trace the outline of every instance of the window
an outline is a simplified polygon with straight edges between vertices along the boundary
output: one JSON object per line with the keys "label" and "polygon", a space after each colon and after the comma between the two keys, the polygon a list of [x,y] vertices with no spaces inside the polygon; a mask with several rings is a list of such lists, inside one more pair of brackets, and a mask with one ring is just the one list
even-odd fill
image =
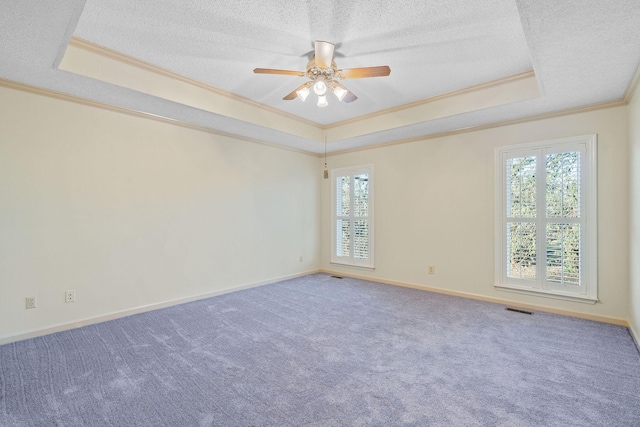
{"label": "window", "polygon": [[597,282],[596,135],[583,136],[542,142],[496,148],[496,287],[528,293],[545,294],[554,297],[592,302],[597,301]]}
{"label": "window", "polygon": [[352,167],[331,170],[332,222],[332,245],[331,262],[335,263],[368,268],[374,268],[373,245],[373,165]]}

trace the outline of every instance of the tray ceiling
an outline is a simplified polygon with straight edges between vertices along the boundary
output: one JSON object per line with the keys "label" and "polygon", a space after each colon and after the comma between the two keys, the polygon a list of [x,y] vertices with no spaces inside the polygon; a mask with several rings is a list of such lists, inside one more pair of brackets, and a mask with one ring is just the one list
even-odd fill
{"label": "tray ceiling", "polygon": [[[306,2],[279,0],[269,2],[247,1],[179,1],[67,0],[49,2],[8,0],[0,3],[0,53],[4,58],[0,67],[0,78],[150,114],[230,134],[317,153],[323,152],[323,138],[326,134],[330,151],[339,151],[620,100],[634,75],[640,55],[640,3],[635,0],[569,1],[458,0],[400,1],[342,1]],[[224,110],[213,97],[211,108],[107,78],[58,69],[72,36],[185,78],[248,103],[247,114]],[[281,98],[306,80],[302,77],[253,74],[255,67],[304,70],[316,39],[337,43],[335,60],[339,68],[390,65],[391,76],[342,81],[360,99],[347,105],[330,96],[327,108],[317,108],[313,99],[285,101]],[[528,73],[536,86],[534,95],[529,84],[524,95],[507,97],[479,89],[474,97],[447,97],[448,114],[430,114],[442,104],[442,95]],[[274,120],[251,108],[263,108]],[[505,89],[513,92],[520,89],[510,86]]]}

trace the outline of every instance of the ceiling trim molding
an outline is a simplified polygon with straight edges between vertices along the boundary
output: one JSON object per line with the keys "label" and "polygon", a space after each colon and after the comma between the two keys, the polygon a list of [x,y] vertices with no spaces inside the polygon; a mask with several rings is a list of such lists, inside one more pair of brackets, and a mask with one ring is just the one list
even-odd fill
{"label": "ceiling trim molding", "polygon": [[526,72],[496,80],[445,93],[428,98],[401,105],[369,114],[342,121],[323,126],[325,130],[335,128],[346,125],[356,123],[384,115],[393,114],[442,100],[474,92],[504,85],[504,84],[518,81],[528,79],[535,76],[535,72],[532,70]]}
{"label": "ceiling trim molding", "polygon": [[179,120],[137,110],[116,106],[110,104],[92,100],[48,89],[41,88],[26,84],[0,78],[0,87],[11,89],[82,105],[118,113],[152,120],[193,130],[199,131],[215,135],[285,150],[307,155],[314,157],[322,157],[320,154],[268,142],[227,132],[217,130]]}
{"label": "ceiling trim molding", "polygon": [[415,137],[392,141],[369,146],[331,152],[327,154],[328,157],[379,148],[433,139],[461,134],[468,133],[496,128],[523,123],[549,119],[611,108],[628,105],[624,98],[619,100],[612,101],[581,107],[569,109],[511,120],[482,125],[472,126],[463,128]]}
{"label": "ceiling trim molding", "polygon": [[[296,116],[233,94],[212,86],[83,39],[75,37],[70,41],[64,59],[60,65],[60,69],[97,79],[207,111],[320,142],[325,139],[346,139],[382,130],[402,124],[406,125],[471,111],[523,100],[539,96],[538,84],[534,72],[530,71],[418,101],[357,118],[353,124],[346,121],[327,126],[307,121]],[[380,121],[384,117],[393,117],[392,120]],[[134,76],[122,79],[126,75]],[[402,116],[400,123],[397,116]]]}
{"label": "ceiling trim molding", "polygon": [[637,89],[640,84],[640,62],[639,62],[627,88],[624,95],[624,100],[628,105],[633,97]]}
{"label": "ceiling trim molding", "polygon": [[426,123],[445,118],[526,101],[539,98],[540,94],[538,82],[534,73],[525,73],[450,93],[411,104],[407,107],[403,107],[400,111],[388,113],[371,117],[363,117],[359,121],[327,129],[327,140],[333,142],[404,127],[422,123]]}
{"label": "ceiling trim molding", "polygon": [[322,130],[323,126],[318,123],[278,109],[226,91],[198,80],[193,79],[119,52],[75,36],[73,36],[69,42],[69,46],[84,50],[95,54],[104,57],[156,74],[183,82],[217,94],[253,107],[259,108],[281,116],[316,128]]}
{"label": "ceiling trim molding", "polygon": [[[114,112],[153,120],[211,134],[299,153],[318,158],[324,157],[324,153],[317,153],[271,143],[256,139],[192,124],[186,122],[136,110],[111,105],[106,103],[90,100],[72,95],[0,78],[0,87],[26,92]],[[522,123],[547,119],[628,105],[628,100],[624,99],[595,104],[511,120],[450,130],[442,132],[415,137],[397,140],[379,144],[327,153],[328,157],[355,152],[368,150],[461,134],[491,129]]]}

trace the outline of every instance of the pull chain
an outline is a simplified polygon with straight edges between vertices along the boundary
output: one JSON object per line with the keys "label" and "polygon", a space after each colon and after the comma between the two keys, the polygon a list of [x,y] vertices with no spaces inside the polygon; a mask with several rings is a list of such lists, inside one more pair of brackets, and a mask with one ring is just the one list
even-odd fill
{"label": "pull chain", "polygon": [[326,132],[324,135],[324,161],[325,159],[324,166],[324,171],[323,173],[324,179],[328,179],[329,177],[327,166],[327,149],[326,136]]}

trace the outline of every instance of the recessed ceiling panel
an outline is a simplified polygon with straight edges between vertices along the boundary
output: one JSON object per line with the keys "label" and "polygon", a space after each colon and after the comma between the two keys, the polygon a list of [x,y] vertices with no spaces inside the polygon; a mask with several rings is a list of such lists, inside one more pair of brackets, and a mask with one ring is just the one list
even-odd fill
{"label": "recessed ceiling panel", "polygon": [[[9,0],[0,3],[0,85],[28,90],[41,88],[47,94],[141,114],[241,138],[322,154],[326,134],[329,152],[346,150],[425,137],[430,135],[486,126],[548,114],[563,114],[579,108],[621,105],[628,100],[639,74],[640,44],[640,0],[516,0],[332,1],[312,2],[240,0],[233,1],[121,0]],[[121,82],[136,79],[136,72],[102,78],[62,67],[73,35],[133,58],[123,65],[146,62],[199,82],[224,91],[219,100],[196,93],[196,103],[184,102],[183,97],[194,98],[194,93],[186,89],[179,100]],[[304,81],[300,77],[253,74],[256,67],[304,70],[315,39],[336,42],[336,61],[341,68],[390,65],[391,76],[343,81],[360,99],[347,105],[329,97],[330,106],[320,110],[314,102],[284,101],[280,99]],[[485,93],[486,86],[509,88],[510,77],[525,73],[533,89],[520,93]],[[240,96],[264,105],[239,100],[232,114],[225,100]],[[451,92],[480,84],[471,91]],[[292,114],[309,120],[294,120]]]}
{"label": "recessed ceiling panel", "polygon": [[[280,0],[265,2],[243,1],[158,1],[88,0],[75,31],[75,36],[224,90],[325,125],[345,120],[528,71],[532,67],[517,8],[513,0],[443,0],[426,2],[404,1],[341,1],[307,2]],[[305,81],[305,77],[253,74],[255,67],[304,70],[316,39],[336,43],[335,60],[339,68],[389,65],[392,71],[389,77],[344,80],[343,84],[359,97],[356,102],[345,104],[330,96],[328,108],[318,108],[312,96],[304,103],[299,100],[283,101],[283,97]]]}

